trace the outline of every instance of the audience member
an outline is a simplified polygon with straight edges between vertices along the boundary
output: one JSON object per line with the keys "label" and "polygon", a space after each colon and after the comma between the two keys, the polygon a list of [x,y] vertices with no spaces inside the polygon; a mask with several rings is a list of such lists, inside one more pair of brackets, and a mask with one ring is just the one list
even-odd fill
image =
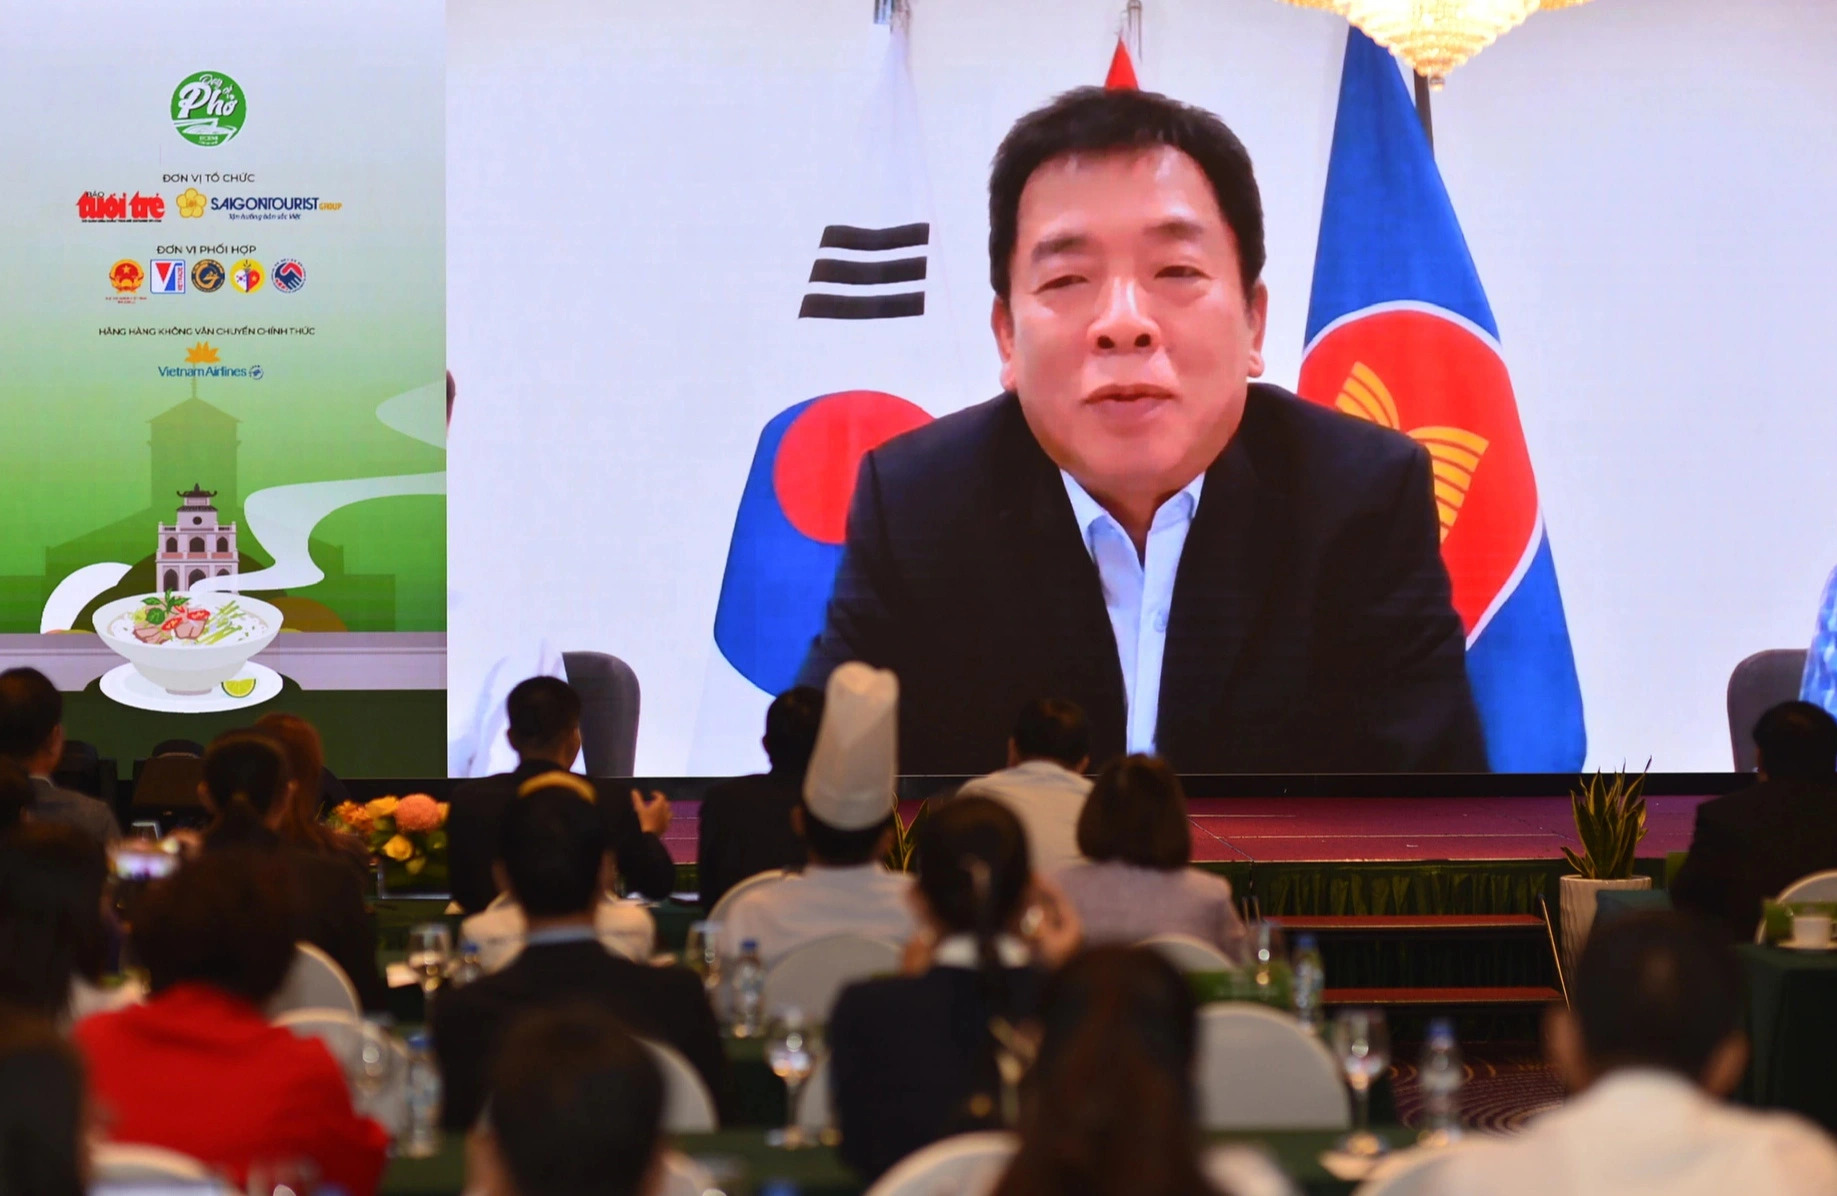
{"label": "audience member", "polygon": [[29,811],[35,820],[64,823],[78,827],[106,844],[121,837],[114,812],[99,799],[58,787],[50,778],[63,753],[62,697],[50,680],[35,669],[22,667],[0,672],[0,756],[10,759],[28,773],[35,794]]}
{"label": "audience member", "polygon": [[29,811],[34,802],[35,795],[31,778],[22,766],[10,758],[0,756],[0,833],[10,830],[29,820]]}
{"label": "audience member", "polygon": [[1051,875],[1082,859],[1077,842],[1077,825],[1092,784],[1083,774],[1089,765],[1089,730],[1083,710],[1071,701],[1041,698],[1030,703],[1021,711],[1007,744],[1008,768],[968,782],[958,792],[990,797],[1009,807],[1021,821],[1027,837],[1032,868],[1036,874]]}
{"label": "audience member", "polygon": [[135,1002],[145,993],[132,981],[108,990],[100,986],[110,955],[111,934],[104,908],[108,863],[105,849],[83,830],[54,823],[32,823],[0,838],[0,1002],[67,1025],[92,1014]]}
{"label": "audience member", "polygon": [[1503,1196],[1638,1196],[1643,1193],[1683,1196],[1752,1192],[1780,1196],[1837,1192],[1837,1150],[1817,1127],[1788,1114],[1740,1109],[1724,1103],[1741,1079],[1749,1055],[1741,1027],[1744,981],[1738,960],[1712,928],[1670,912],[1651,912],[1597,924],[1582,953],[1572,983],[1573,1006],[1550,1014],[1545,1035],[1550,1061],[1576,1096],[1511,1140],[1474,1149],[1450,1159],[1434,1190],[1452,1195],[1485,1192]]}
{"label": "audience member", "polygon": [[1156,757],[1133,755],[1111,762],[1099,772],[1078,823],[1078,846],[1089,862],[1072,865],[1057,875],[1058,883],[1079,914],[1087,941],[1094,943],[1134,942],[1158,934],[1181,933],[1212,943],[1236,959],[1242,955],[1246,930],[1233,904],[1229,881],[1191,866],[1192,840],[1184,792],[1172,768]]}
{"label": "audience member", "polygon": [[82,1065],[75,1051],[48,1022],[28,1014],[10,1010],[0,1013],[0,1192],[12,1196],[84,1196],[90,1179],[89,1120]]}
{"label": "audience member", "polygon": [[347,853],[314,837],[303,844],[285,837],[293,812],[295,786],[282,749],[271,737],[250,731],[232,731],[213,740],[204,757],[200,798],[214,817],[202,835],[205,852],[241,847],[261,851],[283,875],[293,896],[293,937],[319,947],[336,962],[352,982],[366,1011],[386,1011],[388,994],[377,964],[375,931],[365,904],[365,873]]}
{"label": "audience member", "polygon": [[89,1066],[95,1100],[112,1140],[174,1149],[226,1170],[241,1187],[253,1165],[304,1160],[310,1162],[324,1181],[359,1196],[373,1192],[384,1164],[388,1138],[381,1126],[354,1113],[343,1072],[322,1043],[269,1024],[262,1007],[279,988],[294,956],[291,902],[284,873],[273,868],[271,856],[248,848],[226,848],[208,853],[147,889],[134,930],[134,944],[150,975],[153,996],[143,1005],[86,1019],[73,1032]]}
{"label": "audience member", "polygon": [[809,849],[809,863],[801,874],[739,896],[723,914],[717,948],[725,959],[735,958],[751,940],[768,968],[793,949],[823,937],[846,934],[904,942],[915,928],[909,876],[889,870],[883,861],[894,830],[898,684],[890,672],[851,662],[830,675],[819,729],[804,782],[802,802],[792,811],[793,824]]}
{"label": "audience member", "polygon": [[822,717],[824,695],[814,688],[798,687],[779,695],[768,708],[763,743],[771,767],[767,773],[735,778],[710,787],[700,803],[697,863],[701,904],[709,911],[730,888],[747,877],[774,869],[799,870],[806,861],[806,846],[793,825],[793,811],[800,802],[805,775]]}
{"label": "audience member", "polygon": [[1195,1002],[1185,977],[1156,953],[1142,948],[1096,947],[1072,959],[1047,982],[1039,1021],[1037,1056],[1024,1084],[1017,1154],[994,1190],[997,1196],[1052,1196],[1073,1190],[1091,1196],[1200,1196],[1224,1190],[1241,1196],[1292,1191],[1286,1177],[1258,1151],[1229,1147],[1206,1151],[1196,1128],[1193,1081],[1197,1034]]}
{"label": "audience member", "polygon": [[[870,1180],[914,1150],[956,1132],[999,1124],[1017,1074],[1002,1068],[1011,1028],[1035,1012],[1043,975],[1039,964],[1056,965],[1077,947],[1076,919],[1049,889],[1036,883],[1029,870],[1024,832],[1012,811],[990,799],[971,796],[949,801],[928,817],[919,830],[916,900],[923,926],[909,948],[903,977],[870,980],[844,989],[827,1027],[831,1053],[831,1083],[842,1136],[841,1156]],[[1029,944],[1021,929],[1031,907],[1039,909],[1036,943]],[[837,703],[832,674],[831,709]]]}
{"label": "audience member", "polygon": [[439,990],[430,1009],[434,1043],[444,1078],[443,1121],[449,1129],[469,1129],[483,1105],[487,1078],[506,1028],[520,1012],[573,999],[593,1001],[620,1017],[634,1032],[672,1045],[695,1066],[717,1098],[725,1089],[725,1066],[717,1027],[698,976],[681,967],[651,967],[610,954],[598,940],[593,915],[612,873],[605,822],[590,803],[568,788],[550,786],[515,799],[502,817],[500,854],[505,885],[528,919],[524,950],[506,969],[460,988]]}
{"label": "audience member", "polygon": [[468,1142],[468,1191],[479,1196],[653,1196],[658,1193],[664,1149],[661,1131],[664,1096],[663,1076],[651,1055],[615,1018],[592,1005],[577,1005],[523,1016],[509,1032],[490,1075],[489,1107]]}
{"label": "audience member", "polygon": [[[468,915],[482,911],[498,893],[492,867],[500,840],[499,823],[523,783],[545,771],[568,771],[580,752],[580,697],[564,680],[540,675],[518,683],[507,696],[508,740],[519,757],[519,766],[510,773],[475,779],[456,786],[451,796],[447,827],[449,842],[449,876],[455,900]],[[672,814],[667,800],[657,793],[647,802],[634,790],[629,801],[604,801],[596,805],[605,821],[620,873],[629,887],[653,899],[667,898],[674,889],[675,865],[658,836],[668,829]]]}
{"label": "audience member", "polygon": [[[508,892],[501,861],[494,865],[499,894],[484,911],[465,919],[461,927],[461,942],[473,944],[486,971],[497,972],[514,960],[522,950],[528,929],[524,911]],[[655,920],[642,904],[618,898],[609,887],[602,890],[594,911],[594,926],[600,943],[609,951],[639,963],[649,962],[655,946]],[[578,775],[558,770],[531,778],[519,790],[519,798],[544,788],[558,787],[575,793],[591,804],[599,800],[595,787]]]}
{"label": "audience member", "polygon": [[1804,875],[1837,867],[1837,720],[1814,704],[1796,701],[1775,706],[1763,715],[1754,729],[1759,779],[1756,784],[1699,806],[1689,854],[1670,887],[1675,906],[1712,919],[1737,941],[1751,940],[1762,913],[1762,903]]}
{"label": "audience member", "polygon": [[322,739],[314,725],[298,715],[276,712],[260,717],[251,729],[272,739],[281,749],[294,782],[294,791],[275,829],[282,839],[302,848],[349,857],[366,877],[371,872],[370,854],[365,844],[354,835],[333,830],[321,820],[326,809],[350,798],[342,783],[325,767]]}

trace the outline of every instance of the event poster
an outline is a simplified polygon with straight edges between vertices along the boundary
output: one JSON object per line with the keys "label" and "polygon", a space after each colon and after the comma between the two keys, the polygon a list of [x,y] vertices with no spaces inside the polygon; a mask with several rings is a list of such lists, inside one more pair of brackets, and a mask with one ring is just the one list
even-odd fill
{"label": "event poster", "polygon": [[7,534],[0,541],[0,648],[6,664],[37,663],[68,691],[99,681],[102,695],[124,706],[170,714],[261,709],[289,681],[320,690],[439,689],[444,681],[445,586],[444,5],[432,0],[376,5],[340,0],[222,7],[200,23],[159,5],[85,2],[7,6],[4,64],[12,93],[38,114],[6,122],[0,204],[11,284],[0,297],[0,403]]}

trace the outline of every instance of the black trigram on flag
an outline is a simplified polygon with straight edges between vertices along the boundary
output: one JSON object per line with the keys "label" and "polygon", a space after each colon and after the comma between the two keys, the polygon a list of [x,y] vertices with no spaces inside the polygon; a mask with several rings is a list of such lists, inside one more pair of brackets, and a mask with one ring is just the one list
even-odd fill
{"label": "black trigram on flag", "polygon": [[929,224],[921,222],[885,228],[866,228],[844,225],[828,225],[821,236],[820,249],[849,253],[848,257],[817,256],[808,279],[811,287],[802,300],[798,318],[835,319],[883,319],[920,316],[924,314]]}

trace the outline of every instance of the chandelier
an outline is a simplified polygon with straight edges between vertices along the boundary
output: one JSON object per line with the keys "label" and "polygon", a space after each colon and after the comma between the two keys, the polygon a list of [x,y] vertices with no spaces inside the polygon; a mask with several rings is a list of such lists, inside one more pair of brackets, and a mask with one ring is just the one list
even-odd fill
{"label": "chandelier", "polygon": [[1541,9],[1570,8],[1590,0],[1286,0],[1293,5],[1337,12],[1381,45],[1399,55],[1415,72],[1428,78],[1431,86],[1439,89],[1447,74]]}

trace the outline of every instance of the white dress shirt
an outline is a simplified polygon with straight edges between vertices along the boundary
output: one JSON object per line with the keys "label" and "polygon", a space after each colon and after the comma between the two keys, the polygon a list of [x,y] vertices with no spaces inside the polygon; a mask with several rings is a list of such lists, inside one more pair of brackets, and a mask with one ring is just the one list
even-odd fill
{"label": "white dress shirt", "polygon": [[[526,919],[521,907],[506,896],[501,896],[485,910],[464,920],[460,929],[460,943],[470,942],[477,946],[481,964],[487,972],[497,972],[518,958],[526,943]],[[653,952],[655,940],[655,922],[649,911],[640,903],[607,896],[596,906],[593,931],[601,944],[610,952],[639,963],[647,962]]]}
{"label": "white dress shirt", "polygon": [[883,939],[902,944],[916,931],[916,919],[910,905],[911,876],[890,871],[878,862],[848,867],[835,867],[812,863],[800,874],[740,895],[723,915],[717,942],[722,959],[737,959],[746,940],[755,940],[762,961],[768,968],[793,949],[821,938],[844,934]]}
{"label": "white dress shirt", "polygon": [[1091,781],[1052,760],[1037,759],[966,782],[959,793],[988,797],[1008,807],[1022,823],[1028,843],[1032,871],[1037,874],[1051,874],[1082,859],[1076,843],[1076,826],[1091,788]]}
{"label": "white dress shirt", "polygon": [[1154,515],[1143,552],[1139,556],[1127,532],[1068,472],[1060,472],[1087,550],[1097,568],[1121,666],[1126,698],[1126,746],[1129,753],[1154,753],[1166,634],[1180,557],[1201,497],[1203,473],[1163,503]]}
{"label": "white dress shirt", "polygon": [[1495,1145],[1480,1146],[1452,1157],[1434,1177],[1432,1191],[1452,1196],[1483,1192],[1493,1196],[1723,1196],[1742,1193],[1792,1196],[1837,1193],[1837,1149],[1816,1126],[1793,1115],[1740,1108],[1714,1099],[1680,1076],[1659,1070],[1628,1068],[1611,1072],[1565,1106],[1535,1119],[1523,1134]]}

